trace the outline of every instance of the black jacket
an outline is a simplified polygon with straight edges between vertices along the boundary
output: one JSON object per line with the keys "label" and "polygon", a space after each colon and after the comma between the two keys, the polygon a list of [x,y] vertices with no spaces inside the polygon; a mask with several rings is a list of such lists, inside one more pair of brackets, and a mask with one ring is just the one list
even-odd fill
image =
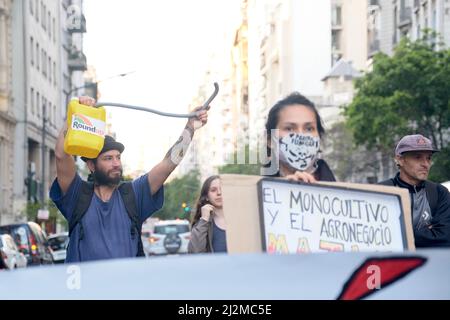
{"label": "black jacket", "polygon": [[411,212],[414,217],[414,199],[415,195],[424,189],[426,189],[426,198],[430,206],[431,212],[431,217],[430,226],[423,228],[414,228],[415,243],[416,247],[450,247],[450,193],[445,187],[440,184],[434,183],[430,181],[425,181],[417,186],[413,186],[401,180],[398,173],[394,178],[381,182],[378,184],[387,185],[392,185],[407,189],[409,190],[411,201]]}

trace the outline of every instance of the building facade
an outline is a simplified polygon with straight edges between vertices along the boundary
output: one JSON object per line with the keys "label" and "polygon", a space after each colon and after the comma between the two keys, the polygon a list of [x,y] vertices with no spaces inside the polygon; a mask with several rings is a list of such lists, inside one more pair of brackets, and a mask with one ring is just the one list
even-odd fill
{"label": "building facade", "polygon": [[394,49],[402,37],[408,37],[413,40],[419,39],[423,34],[424,29],[430,29],[439,33],[446,47],[450,47],[450,1],[445,0],[370,0],[368,8],[368,38],[369,58],[379,51],[392,55]]}
{"label": "building facade", "polygon": [[343,58],[346,62],[351,62],[353,67],[357,70],[365,70],[367,65],[367,0],[331,0],[332,54],[332,65]]}
{"label": "building facade", "polygon": [[283,0],[249,0],[248,11],[249,89],[249,115],[250,149],[259,149],[258,141],[262,141],[261,135],[264,131],[264,127],[268,111],[275,102],[293,91],[297,91],[309,97],[321,97],[323,93],[323,86],[321,80],[331,68],[331,8],[329,0],[307,1]]}
{"label": "building facade", "polygon": [[[54,149],[58,132],[62,125],[65,114],[67,97],[73,84],[72,78],[81,78],[76,84],[82,86],[82,73],[85,69],[86,60],[83,54],[72,44],[80,42],[73,34],[82,34],[85,30],[85,22],[81,13],[81,1],[26,0],[12,2],[12,28],[13,32],[12,43],[13,58],[12,69],[12,91],[14,116],[17,122],[14,134],[14,154],[13,213],[6,222],[22,221],[26,219],[24,212],[27,203],[40,203],[44,205],[48,198],[49,185],[56,176],[56,161]],[[72,73],[79,72],[78,76]]]}
{"label": "building facade", "polygon": [[2,0],[0,3],[0,225],[13,215],[13,184],[14,172],[13,164],[14,160],[13,156],[14,152],[13,145],[14,147],[14,130],[16,122],[13,112],[12,95],[12,31],[11,27],[12,19],[12,4],[11,0]]}

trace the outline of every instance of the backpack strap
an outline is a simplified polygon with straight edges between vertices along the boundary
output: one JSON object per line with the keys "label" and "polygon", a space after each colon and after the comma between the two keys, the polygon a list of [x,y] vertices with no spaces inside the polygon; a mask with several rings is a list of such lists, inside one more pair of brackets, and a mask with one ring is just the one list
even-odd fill
{"label": "backpack strap", "polygon": [[[85,181],[81,181],[81,187],[72,216],[72,218],[69,222],[69,238],[72,233],[76,225],[80,222],[84,215],[87,211],[90,205],[92,197],[94,193],[94,185]],[[79,236],[82,238],[82,235]]]}
{"label": "backpack strap", "polygon": [[432,217],[435,212],[437,208],[438,200],[438,189],[437,191],[438,186],[437,184],[427,180],[426,182],[425,180],[425,186],[427,197],[430,206]]}
{"label": "backpack strap", "polygon": [[138,251],[137,256],[144,256],[143,246],[141,236],[141,232],[142,224],[140,223],[140,219],[137,208],[136,203],[136,199],[132,184],[131,182],[122,183],[119,187],[119,191],[121,195],[128,215],[132,223],[131,229],[131,233],[132,237],[138,236]]}

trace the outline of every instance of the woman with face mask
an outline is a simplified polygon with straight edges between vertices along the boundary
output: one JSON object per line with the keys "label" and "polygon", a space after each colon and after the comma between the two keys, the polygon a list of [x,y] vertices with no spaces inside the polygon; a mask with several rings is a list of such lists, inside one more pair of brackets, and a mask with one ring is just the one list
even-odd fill
{"label": "woman with face mask", "polygon": [[192,220],[191,237],[188,247],[188,253],[227,252],[226,239],[226,225],[222,205],[222,198],[221,181],[219,176],[212,176],[206,179],[202,187],[199,199],[197,202],[196,211]]}
{"label": "woman with face mask", "polygon": [[266,125],[270,163],[265,169],[266,175],[284,177],[289,180],[313,183],[319,181],[336,181],[334,175],[326,162],[319,157],[321,139],[325,132],[320,116],[313,103],[301,94],[294,92],[285,98],[279,101],[271,108]]}

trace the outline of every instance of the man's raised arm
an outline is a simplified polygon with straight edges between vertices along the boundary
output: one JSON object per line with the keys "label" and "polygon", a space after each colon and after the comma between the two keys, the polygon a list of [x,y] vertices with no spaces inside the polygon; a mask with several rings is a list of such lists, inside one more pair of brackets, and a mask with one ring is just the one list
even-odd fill
{"label": "man's raised arm", "polygon": [[[64,140],[67,133],[67,123],[66,120],[59,134],[56,142],[55,151],[56,162],[57,176],[57,180],[60,187],[64,195],[67,192],[76,174],[76,168],[74,159],[72,155],[65,153],[64,148]],[[91,98],[87,97],[80,97],[79,100],[80,103],[85,105],[94,106],[95,104],[95,100]]]}
{"label": "man's raised arm", "polygon": [[[178,140],[169,150],[163,160],[148,172],[148,179],[151,189],[151,194],[154,195],[161,187],[183,158],[193,138],[195,130],[199,129],[207,123],[208,115],[206,110],[201,110],[196,118],[190,118]],[[196,110],[200,110],[199,106]]]}

